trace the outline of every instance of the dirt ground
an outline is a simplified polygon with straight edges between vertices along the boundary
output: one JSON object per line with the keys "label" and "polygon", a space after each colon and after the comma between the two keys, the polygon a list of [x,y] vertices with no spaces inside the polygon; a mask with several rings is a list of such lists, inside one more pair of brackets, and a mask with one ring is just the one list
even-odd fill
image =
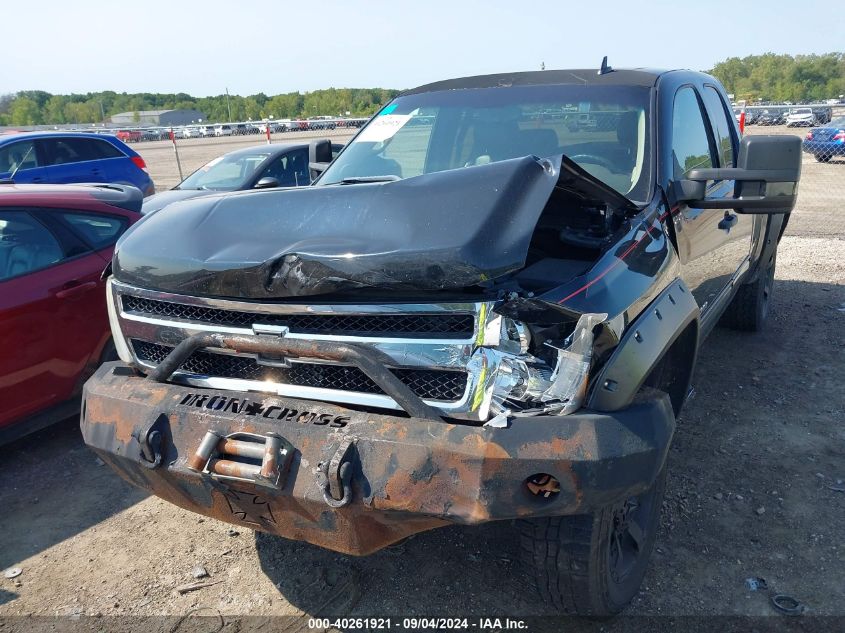
{"label": "dirt ground", "polygon": [[[772,310],[766,332],[752,335],[717,329],[703,346],[694,381],[696,394],[683,411],[669,456],[669,480],[656,550],[641,592],[625,615],[776,615],[769,602],[771,592],[789,594],[805,604],[808,614],[845,616],[845,388],[841,385],[845,372],[845,213],[842,208],[844,163],[806,164],[801,200],[780,247]],[[0,615],[182,615],[192,612],[231,615],[450,616],[458,614],[519,617],[546,613],[519,567],[517,542],[510,524],[492,524],[476,529],[454,527],[426,533],[366,558],[350,558],[300,543],[269,537],[188,513],[128,486],[84,447],[73,419],[3,448],[0,472],[0,570],[18,566],[23,572],[13,580],[0,576]],[[195,567],[203,566],[210,586],[180,596],[174,588],[192,581]],[[605,630],[655,630],[652,623],[624,617],[603,625]],[[764,578],[769,589],[752,591],[746,579]]]}

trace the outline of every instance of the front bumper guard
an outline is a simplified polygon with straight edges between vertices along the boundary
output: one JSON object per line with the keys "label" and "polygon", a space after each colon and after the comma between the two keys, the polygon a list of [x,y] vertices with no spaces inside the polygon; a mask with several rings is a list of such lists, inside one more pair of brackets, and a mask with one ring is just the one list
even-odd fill
{"label": "front bumper guard", "polygon": [[[204,515],[349,554],[368,554],[410,535],[452,523],[475,524],[496,520],[585,513],[647,490],[662,467],[675,425],[669,398],[660,392],[643,393],[629,408],[611,413],[581,411],[565,416],[543,416],[516,419],[509,428],[479,427],[399,414],[374,414],[323,403],[251,393],[208,390],[157,382],[141,376],[122,363],[106,363],[85,385],[81,425],[84,441],[128,482],[182,507]],[[551,475],[560,487],[549,487],[541,475]]]}
{"label": "front bumper guard", "polygon": [[159,365],[148,374],[149,379],[164,383],[196,350],[208,348],[228,349],[238,353],[271,354],[288,357],[326,360],[355,365],[411,416],[434,420],[442,420],[437,412],[420,398],[388,369],[391,360],[383,353],[370,347],[343,343],[294,339],[271,336],[251,336],[217,333],[199,333],[182,340]]}

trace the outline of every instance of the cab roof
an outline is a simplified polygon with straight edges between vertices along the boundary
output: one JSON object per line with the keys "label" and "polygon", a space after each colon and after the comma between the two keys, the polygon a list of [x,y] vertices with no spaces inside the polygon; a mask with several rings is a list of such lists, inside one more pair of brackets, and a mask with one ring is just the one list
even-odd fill
{"label": "cab roof", "polygon": [[661,75],[673,71],[650,69],[615,69],[600,75],[598,69],[563,69],[522,72],[504,73],[466,77],[432,83],[408,90],[403,95],[449,90],[541,85],[621,85],[645,87],[653,87]]}

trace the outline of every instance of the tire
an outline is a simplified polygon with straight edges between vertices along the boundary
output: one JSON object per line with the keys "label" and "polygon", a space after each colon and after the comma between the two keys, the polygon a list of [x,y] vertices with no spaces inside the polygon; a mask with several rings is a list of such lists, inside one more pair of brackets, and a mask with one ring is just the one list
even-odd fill
{"label": "tire", "polygon": [[832,157],[832,155],[828,154],[815,154],[814,157],[817,162],[819,162],[826,163],[831,161]]}
{"label": "tire", "polygon": [[721,318],[720,324],[731,329],[750,332],[758,332],[762,330],[768,315],[773,286],[776,263],[776,251],[770,258],[757,280],[751,283],[741,285]]}
{"label": "tire", "polygon": [[[523,563],[534,580],[540,599],[565,614],[597,617],[610,617],[622,611],[638,592],[655,542],[666,481],[665,465],[650,488],[640,495],[602,509],[594,514],[544,518],[519,521]],[[625,523],[638,525],[637,538],[624,528]],[[628,555],[619,560],[615,554],[621,546]]]}

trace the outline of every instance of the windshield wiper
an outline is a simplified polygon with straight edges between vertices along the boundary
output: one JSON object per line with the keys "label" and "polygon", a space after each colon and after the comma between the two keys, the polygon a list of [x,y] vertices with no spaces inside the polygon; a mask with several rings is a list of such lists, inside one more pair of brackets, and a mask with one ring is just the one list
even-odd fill
{"label": "windshield wiper", "polygon": [[401,180],[401,177],[394,175],[384,175],[380,176],[364,176],[343,178],[338,184],[348,184],[375,183],[384,182],[391,182]]}

